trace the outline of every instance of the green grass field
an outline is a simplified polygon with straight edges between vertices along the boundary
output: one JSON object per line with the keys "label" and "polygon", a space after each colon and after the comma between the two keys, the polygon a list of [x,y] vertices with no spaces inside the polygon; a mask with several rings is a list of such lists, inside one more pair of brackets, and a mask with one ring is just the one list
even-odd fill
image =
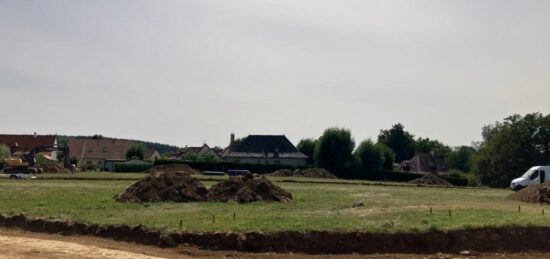
{"label": "green grass field", "polygon": [[[327,183],[327,179],[289,178],[270,178],[294,195],[294,200],[289,203],[266,203],[262,202],[249,204],[204,202],[200,203],[179,203],[135,204],[114,202],[113,196],[123,191],[143,174],[80,173],[75,175],[42,175],[43,180],[0,180],[0,213],[11,214],[23,213],[29,216],[103,224],[143,224],[151,227],[173,231],[178,230],[181,219],[184,230],[197,232],[208,231],[278,231],[289,230],[306,231],[311,230],[389,232],[402,232],[455,229],[488,226],[515,226],[538,225],[550,226],[550,215],[542,216],[543,205],[527,204],[508,199],[510,191],[497,189],[419,187],[408,185],[383,186],[361,181],[334,180],[340,183]],[[204,184],[211,187],[220,178],[206,176]],[[60,177],[95,178],[95,180],[57,179]],[[362,207],[353,207],[354,203],[363,203]],[[106,180],[96,180],[103,176]],[[430,216],[430,206],[434,212]],[[521,204],[521,213],[517,212]],[[108,178],[119,179],[114,181]],[[449,218],[449,209],[452,214]]]}

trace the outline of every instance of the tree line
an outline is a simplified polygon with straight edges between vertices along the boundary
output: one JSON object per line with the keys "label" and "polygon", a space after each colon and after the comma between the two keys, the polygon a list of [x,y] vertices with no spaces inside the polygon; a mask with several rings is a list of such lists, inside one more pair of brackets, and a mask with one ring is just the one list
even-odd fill
{"label": "tree line", "polygon": [[389,128],[380,130],[376,140],[368,139],[362,141],[357,145],[349,129],[341,128],[328,128],[319,138],[302,139],[297,146],[298,150],[310,157],[309,163],[328,168],[362,167],[366,173],[375,173],[394,170],[397,164],[409,159],[419,152],[428,152],[441,159],[456,173],[472,173],[482,184],[494,187],[507,187],[512,179],[518,177],[531,167],[537,165],[550,165],[550,115],[544,115],[540,113],[532,113],[524,116],[515,115],[505,118],[503,122],[497,122],[484,126],[482,130],[482,141],[468,145],[451,147],[435,139],[416,137],[405,129],[404,124],[398,123]]}

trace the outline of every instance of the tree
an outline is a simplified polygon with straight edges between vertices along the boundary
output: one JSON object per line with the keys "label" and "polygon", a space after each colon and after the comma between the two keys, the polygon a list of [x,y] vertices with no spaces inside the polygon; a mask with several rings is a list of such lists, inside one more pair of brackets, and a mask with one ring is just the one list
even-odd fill
{"label": "tree", "polygon": [[451,148],[437,140],[431,140],[433,139],[419,137],[415,142],[415,151],[418,152],[422,152],[433,153],[433,155],[439,158],[444,159],[448,156],[451,151]]}
{"label": "tree", "polygon": [[99,134],[95,134],[90,138],[96,140],[103,139],[103,136]]}
{"label": "tree", "polygon": [[452,150],[446,157],[445,161],[448,167],[452,169],[457,169],[463,172],[470,172],[471,166],[472,168],[473,157],[476,152],[475,148],[468,146],[460,146],[452,149]]}
{"label": "tree", "polygon": [[126,157],[128,159],[137,159],[135,158],[142,160],[144,159],[145,147],[143,144],[139,143],[134,143],[129,149],[127,152]]}
{"label": "tree", "polygon": [[415,150],[415,144],[414,137],[415,136],[404,130],[404,126],[399,123],[394,125],[388,130],[381,130],[378,136],[378,142],[383,144],[390,148],[395,154],[396,162],[400,162],[404,160],[410,159],[414,154]]}
{"label": "tree", "polygon": [[385,158],[380,146],[377,146],[372,140],[368,139],[360,143],[360,144],[354,153],[354,156],[359,160],[361,164],[368,172],[373,173],[381,172],[384,166]]}
{"label": "tree", "polygon": [[4,161],[5,159],[10,157],[10,150],[6,145],[2,144],[0,144],[0,166]]}
{"label": "tree", "polygon": [[480,145],[477,153],[474,157],[474,170],[479,177],[483,184],[495,187],[504,187],[509,185],[511,180],[518,177],[531,167],[537,165],[544,165],[550,163],[550,115],[543,116],[541,113],[532,113],[524,116],[516,115],[505,118],[503,122],[497,122],[492,125],[488,125],[483,128],[482,133],[483,141]]}
{"label": "tree", "polygon": [[353,158],[352,153],[355,147],[355,143],[349,130],[342,128],[330,128],[325,130],[323,134],[319,139],[315,148],[314,157],[317,164],[323,167],[332,168],[344,167],[350,164]]}
{"label": "tree", "polygon": [[395,153],[388,147],[382,143],[377,143],[376,146],[379,149],[383,156],[384,160],[383,166],[383,170],[393,170],[393,165],[395,161]]}
{"label": "tree", "polygon": [[298,143],[297,147],[298,151],[308,156],[310,161],[308,162],[312,163],[314,162],[314,158],[313,160],[316,144],[317,146],[317,140],[307,138],[309,139],[303,139]]}

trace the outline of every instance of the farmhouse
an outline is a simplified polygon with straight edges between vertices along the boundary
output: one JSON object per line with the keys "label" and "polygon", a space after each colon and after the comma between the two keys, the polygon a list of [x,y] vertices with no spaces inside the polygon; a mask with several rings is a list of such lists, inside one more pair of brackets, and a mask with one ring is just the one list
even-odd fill
{"label": "farmhouse", "polygon": [[231,133],[231,140],[229,145],[222,154],[222,158],[230,162],[248,164],[277,164],[295,166],[306,165],[308,156],[298,151],[296,147],[283,135],[250,135],[237,143],[235,140],[235,135]]}
{"label": "farmhouse", "polygon": [[413,158],[404,161],[399,164],[398,171],[411,172],[425,173],[442,174],[448,173],[448,168],[442,159],[439,158],[430,153],[421,152],[416,154]]}
{"label": "farmhouse", "polygon": [[[10,150],[12,155],[20,155],[28,152],[35,148],[43,146],[57,146],[57,137],[54,135],[39,135],[35,134],[33,135],[16,135],[0,134],[0,144],[6,145]],[[58,155],[57,151],[50,152],[46,152],[42,153],[49,156],[54,159],[57,159]]]}
{"label": "farmhouse", "polygon": [[176,156],[177,159],[187,160],[206,161],[214,161],[219,162],[224,160],[215,150],[211,148],[206,144],[202,145],[204,146],[198,147],[186,147],[179,150]]}
{"label": "farmhouse", "polygon": [[128,150],[134,142],[129,140],[121,140],[104,138],[102,139],[76,138],[71,138],[68,143],[69,147],[69,158],[77,158],[78,162],[78,166],[86,165],[87,166],[95,166],[97,169],[101,170],[114,171],[114,163],[127,161],[126,154]]}

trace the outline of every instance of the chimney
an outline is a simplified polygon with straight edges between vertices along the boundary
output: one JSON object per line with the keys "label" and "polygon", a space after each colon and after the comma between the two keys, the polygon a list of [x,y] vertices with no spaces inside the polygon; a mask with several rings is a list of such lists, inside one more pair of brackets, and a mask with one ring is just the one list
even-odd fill
{"label": "chimney", "polygon": [[234,144],[235,140],[235,134],[233,133],[231,133],[230,138],[230,146],[232,146]]}
{"label": "chimney", "polygon": [[37,138],[37,134],[38,133],[34,132],[34,138]]}

